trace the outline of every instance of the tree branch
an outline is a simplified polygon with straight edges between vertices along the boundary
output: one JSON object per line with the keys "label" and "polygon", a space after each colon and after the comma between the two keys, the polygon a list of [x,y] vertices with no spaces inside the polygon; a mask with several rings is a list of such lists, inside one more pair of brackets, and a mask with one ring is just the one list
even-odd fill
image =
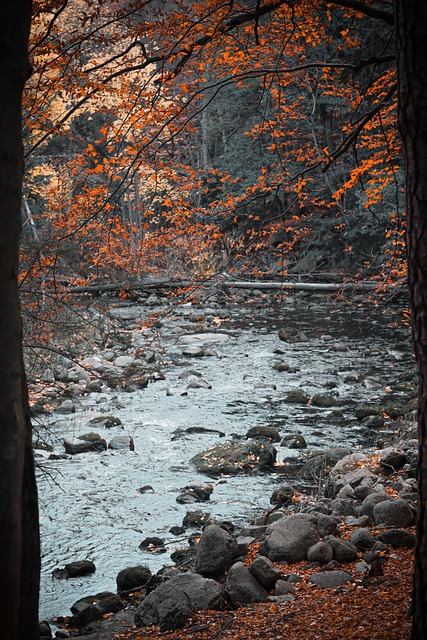
{"label": "tree branch", "polygon": [[394,26],[394,17],[392,12],[384,11],[380,9],[377,9],[359,0],[330,0],[330,3],[343,7],[353,9],[367,16],[382,20],[384,22],[389,25]]}
{"label": "tree branch", "polygon": [[363,117],[360,120],[358,124],[355,128],[335,150],[330,155],[327,162],[321,171],[325,173],[331,165],[333,163],[337,160],[337,158],[344,154],[356,140],[360,133],[366,125],[375,115],[379,113],[383,106],[387,103],[397,90],[397,83],[394,83],[381,101]]}

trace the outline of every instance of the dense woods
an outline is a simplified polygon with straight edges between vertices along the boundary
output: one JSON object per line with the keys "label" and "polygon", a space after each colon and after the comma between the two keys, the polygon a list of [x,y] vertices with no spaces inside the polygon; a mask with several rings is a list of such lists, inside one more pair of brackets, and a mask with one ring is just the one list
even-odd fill
{"label": "dense woods", "polygon": [[[25,328],[33,343],[48,342],[54,330],[59,299],[65,300],[74,287],[128,283],[146,278],[205,280],[219,278],[334,281],[375,282],[379,289],[404,283],[408,263],[417,360],[421,370],[420,415],[420,509],[413,639],[425,637],[425,440],[426,392],[424,265],[425,256],[423,158],[425,142],[425,9],[421,0],[404,2],[340,0],[314,3],[308,0],[206,1],[34,0],[29,51],[32,69],[22,102],[24,156],[26,164],[21,203],[19,196],[22,162],[19,124],[21,91],[29,72],[26,55],[30,2],[15,2],[16,9],[2,9],[1,49],[4,86],[1,105],[2,225],[5,234],[0,269],[1,300],[10,302],[2,319],[0,349],[6,373],[0,380],[2,403],[2,438],[18,443],[0,478],[10,509],[2,518],[3,549],[11,550],[2,574],[7,583],[15,572],[6,609],[11,610],[9,638],[35,638],[37,564],[31,568],[31,597],[19,577],[30,559],[21,550],[26,535],[37,557],[37,531],[32,470],[28,447],[28,417],[18,318],[17,277],[19,219],[22,223],[20,286]],[[405,254],[405,178],[408,185],[407,204],[409,262]],[[23,597],[30,612],[21,631]],[[403,149],[398,134],[398,110]]]}

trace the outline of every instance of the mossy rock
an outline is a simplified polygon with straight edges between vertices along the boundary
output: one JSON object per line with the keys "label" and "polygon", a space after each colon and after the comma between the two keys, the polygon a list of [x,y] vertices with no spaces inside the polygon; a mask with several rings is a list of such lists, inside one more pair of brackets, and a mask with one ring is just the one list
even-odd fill
{"label": "mossy rock", "polygon": [[244,473],[250,473],[254,470],[265,470],[272,469],[275,463],[277,453],[275,448],[270,443],[252,440],[243,443],[239,442],[230,442],[212,447],[194,456],[191,461],[196,467],[199,472],[207,475],[216,477],[222,474],[229,475],[236,475]]}

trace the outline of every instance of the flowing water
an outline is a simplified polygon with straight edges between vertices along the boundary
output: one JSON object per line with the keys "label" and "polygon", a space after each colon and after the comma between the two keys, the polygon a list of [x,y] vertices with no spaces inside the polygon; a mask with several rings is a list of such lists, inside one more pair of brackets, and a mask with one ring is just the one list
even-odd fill
{"label": "flowing water", "polygon": [[[255,474],[212,480],[197,473],[189,462],[195,453],[230,438],[233,434],[244,435],[251,426],[264,425],[275,426],[281,434],[300,432],[306,438],[309,449],[323,449],[338,446],[366,448],[366,431],[354,417],[354,405],[383,399],[388,395],[396,399],[409,397],[404,380],[412,366],[410,339],[405,332],[392,327],[393,314],[368,313],[366,308],[347,310],[323,301],[314,306],[295,309],[291,306],[279,309],[246,307],[230,308],[230,319],[218,328],[209,345],[218,355],[201,358],[184,358],[182,336],[198,333],[195,324],[189,321],[190,309],[163,323],[161,340],[164,380],[152,383],[145,389],[130,393],[109,389],[101,393],[92,393],[80,400],[75,414],[46,419],[50,439],[57,452],[63,452],[62,439],[99,429],[87,426],[90,416],[99,411],[119,417],[124,426],[99,431],[106,439],[126,433],[132,436],[136,451],[112,451],[82,454],[59,460],[40,459],[39,487],[42,548],[41,618],[68,614],[70,606],[80,597],[105,590],[116,591],[116,573],[128,566],[145,563],[154,572],[170,561],[169,554],[155,554],[141,551],[138,547],[143,538],[156,535],[164,539],[169,552],[184,545],[186,539],[176,538],[168,532],[172,525],[180,525],[187,511],[200,508],[218,518],[240,523],[268,508],[270,495],[281,478],[275,474]],[[301,387],[311,396],[325,392],[335,396],[340,413],[307,405],[285,403],[284,398],[288,391]],[[179,490],[194,480],[214,482],[214,489],[209,502],[183,506],[175,501]],[[97,571],[90,576],[66,580],[51,579],[52,570],[73,560],[87,558],[93,560]],[[183,389],[187,383],[177,376],[189,368],[199,371],[212,388],[188,389],[188,395],[167,395],[166,389]],[[278,329],[282,327],[296,331],[303,341],[290,343],[279,341]],[[186,434],[176,437],[176,429],[202,427],[224,432],[224,439],[216,433]],[[280,358],[296,369],[293,373],[275,371],[272,364]],[[278,445],[278,461],[297,455],[294,450]],[[134,307],[117,308],[117,316],[135,318]],[[140,494],[138,488],[151,484],[154,492]]]}

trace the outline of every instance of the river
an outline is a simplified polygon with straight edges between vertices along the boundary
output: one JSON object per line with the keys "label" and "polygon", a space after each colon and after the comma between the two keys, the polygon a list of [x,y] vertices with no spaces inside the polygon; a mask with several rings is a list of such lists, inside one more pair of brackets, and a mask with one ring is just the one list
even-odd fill
{"label": "river", "polygon": [[[79,398],[76,412],[69,416],[49,416],[39,428],[46,429],[56,452],[63,452],[62,439],[98,429],[88,428],[88,417],[99,411],[121,418],[124,430],[119,426],[101,432],[107,439],[127,432],[133,438],[136,450],[81,454],[55,461],[40,453],[38,478],[42,543],[41,618],[69,614],[69,608],[78,598],[105,590],[116,591],[115,575],[126,567],[144,563],[154,572],[169,562],[169,554],[146,553],[137,548],[144,537],[156,535],[166,540],[168,552],[180,547],[186,541],[169,533],[171,525],[180,525],[186,512],[195,508],[210,512],[213,517],[239,523],[269,507],[269,497],[280,479],[275,474],[229,477],[216,481],[197,474],[189,461],[195,453],[230,438],[233,434],[244,435],[251,426],[274,425],[281,434],[300,432],[311,450],[342,446],[359,449],[375,444],[354,416],[355,404],[382,401],[387,397],[404,400],[411,396],[407,379],[412,367],[411,346],[407,332],[395,326],[398,313],[379,311],[366,306],[349,308],[313,297],[311,302],[274,307],[268,304],[232,306],[212,324],[210,346],[218,355],[190,359],[183,356],[183,337],[199,333],[192,308],[179,309],[174,316],[162,322],[157,348],[161,354],[161,369],[166,378],[132,393],[108,389]],[[177,492],[193,480],[212,481],[215,486],[209,502],[190,505],[176,503]],[[329,393],[337,398],[338,410],[284,402],[287,391],[301,387],[310,395]],[[72,560],[89,558],[96,564],[96,572],[88,577],[65,580],[52,579],[52,571]],[[187,389],[187,396],[178,394],[187,385],[178,375],[191,368],[197,370],[212,388]],[[213,433],[176,435],[176,430],[200,426],[224,432],[224,439]],[[135,304],[116,307],[116,316],[135,323]],[[278,337],[278,330],[284,327],[303,341],[282,342]],[[277,372],[272,366],[279,359],[286,361],[295,372]],[[299,454],[278,444],[278,461]],[[140,494],[138,488],[151,484],[153,492]],[[167,389],[178,390],[176,395],[168,395]]]}

